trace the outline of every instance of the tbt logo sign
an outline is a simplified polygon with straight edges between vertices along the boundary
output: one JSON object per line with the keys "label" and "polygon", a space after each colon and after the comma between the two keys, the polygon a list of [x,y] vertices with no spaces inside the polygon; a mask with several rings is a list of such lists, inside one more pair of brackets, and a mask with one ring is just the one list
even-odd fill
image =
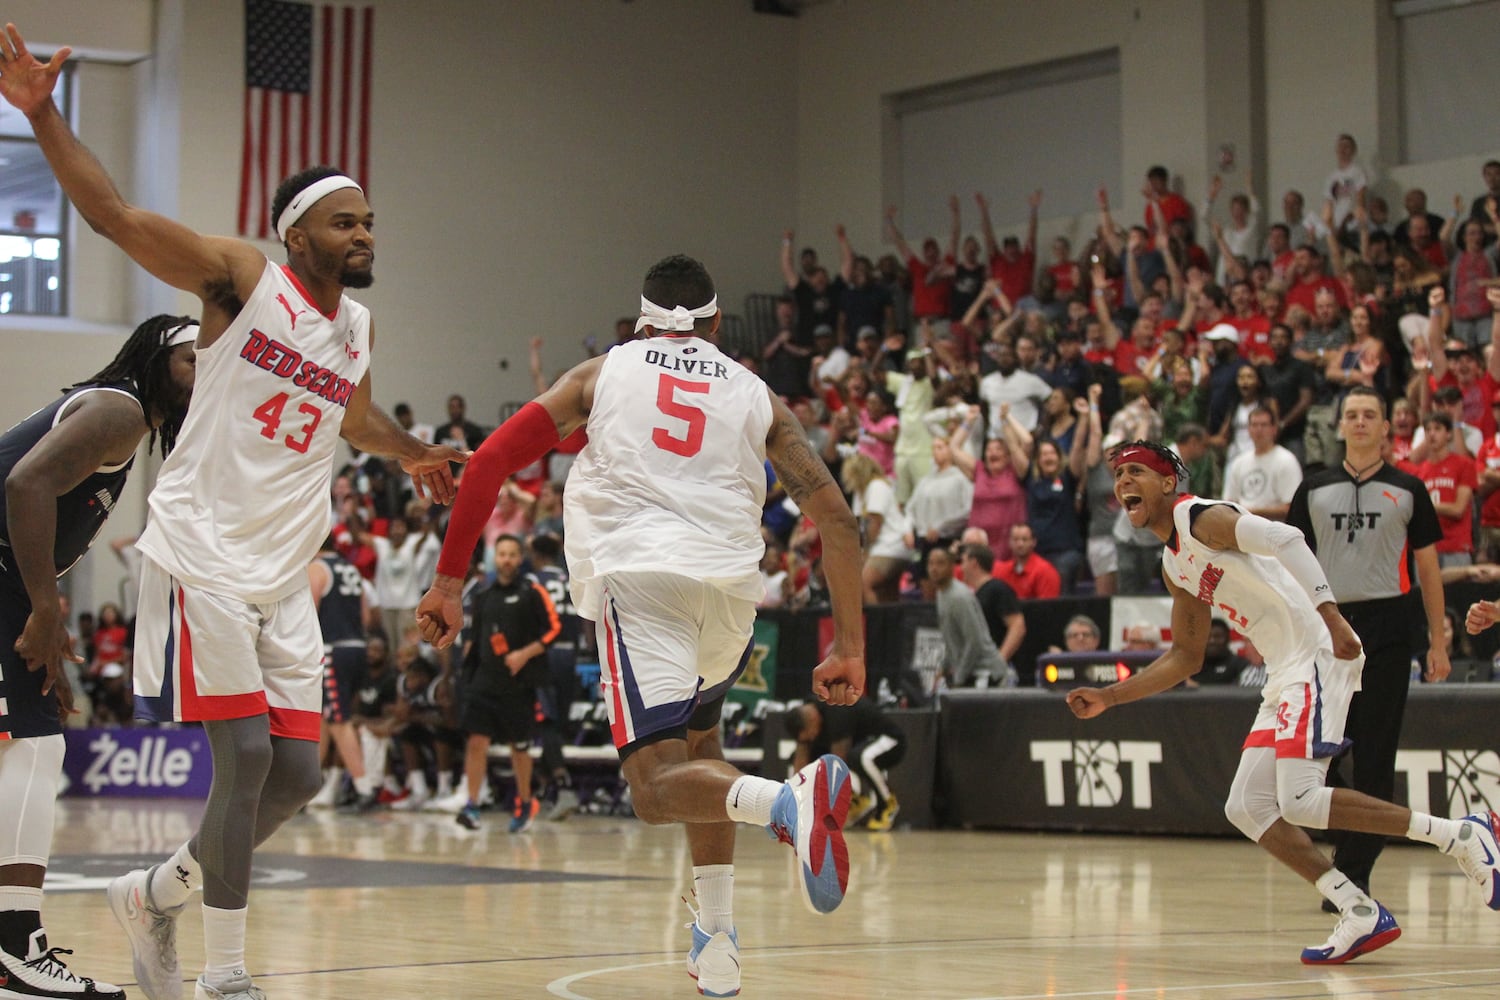
{"label": "tbt logo sign", "polygon": [[1129,775],[1129,804],[1132,809],[1148,810],[1152,809],[1151,765],[1162,762],[1162,743],[1154,741],[1091,741],[1038,740],[1030,742],[1030,760],[1043,765],[1045,800],[1048,807],[1067,807],[1065,765],[1072,764],[1075,805],[1091,807],[1110,807],[1125,804],[1126,789],[1125,774]]}

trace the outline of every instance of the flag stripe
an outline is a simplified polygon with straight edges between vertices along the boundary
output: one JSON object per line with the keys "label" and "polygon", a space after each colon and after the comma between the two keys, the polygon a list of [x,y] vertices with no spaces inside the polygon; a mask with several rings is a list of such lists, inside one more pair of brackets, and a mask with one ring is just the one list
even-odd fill
{"label": "flag stripe", "polygon": [[246,87],[238,222],[242,235],[274,238],[269,212],[276,185],[287,175],[317,164],[328,164],[346,172],[368,190],[370,158],[371,89],[373,66],[373,6],[310,5],[292,0],[246,0]]}
{"label": "flag stripe", "polygon": [[373,83],[371,70],[373,51],[373,8],[367,6],[363,11],[363,15],[360,75],[361,83],[360,87],[357,174],[364,186],[366,197],[369,198],[369,147],[371,94]]}

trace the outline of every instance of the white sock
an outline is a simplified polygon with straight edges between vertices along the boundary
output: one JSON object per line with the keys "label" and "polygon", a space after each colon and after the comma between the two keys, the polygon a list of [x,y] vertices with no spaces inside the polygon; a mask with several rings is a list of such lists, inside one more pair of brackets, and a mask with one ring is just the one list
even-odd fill
{"label": "white sock", "polygon": [[43,892],[42,887],[31,887],[15,885],[0,885],[0,912],[19,911],[40,911]]}
{"label": "white sock", "polygon": [[771,822],[772,807],[785,783],[744,774],[733,783],[726,797],[726,811],[730,820],[757,826],[764,826]]}
{"label": "white sock", "polygon": [[1409,839],[1435,846],[1444,853],[1451,853],[1458,843],[1462,829],[1467,825],[1463,821],[1437,817],[1413,811],[1411,817],[1407,833]]}
{"label": "white sock", "polygon": [[437,797],[446,797],[451,795],[453,791],[453,781],[451,773],[445,772],[439,774],[438,779],[438,786]]}
{"label": "white sock", "polygon": [[222,984],[237,977],[245,971],[245,943],[248,908],[222,909],[204,905],[202,909],[205,953],[205,977],[211,985]]}
{"label": "white sock", "polygon": [[1335,904],[1341,913],[1346,913],[1354,906],[1361,904],[1372,905],[1372,902],[1364,891],[1351,879],[1336,868],[1332,868],[1316,880],[1315,886],[1323,896]]}
{"label": "white sock", "polygon": [[202,885],[202,871],[198,861],[192,857],[188,844],[184,843],[171,857],[152,872],[149,885],[150,897],[155,906],[164,909],[171,908],[184,904],[195,890]]}
{"label": "white sock", "polygon": [[700,928],[711,935],[715,933],[732,931],[734,927],[732,915],[733,881],[734,866],[730,864],[697,866],[693,868],[694,890],[699,907],[697,921]]}
{"label": "white sock", "polygon": [[415,796],[424,798],[428,797],[429,791],[425,775],[425,773],[419,770],[413,770],[408,775],[407,782],[407,786],[411,793]]}
{"label": "white sock", "polygon": [[374,793],[378,786],[375,780],[368,773],[352,779],[356,792],[361,796],[368,796]]}

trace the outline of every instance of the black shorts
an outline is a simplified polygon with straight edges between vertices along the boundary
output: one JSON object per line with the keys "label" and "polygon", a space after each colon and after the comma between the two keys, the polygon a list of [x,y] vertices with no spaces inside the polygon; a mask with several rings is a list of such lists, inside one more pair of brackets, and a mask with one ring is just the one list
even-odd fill
{"label": "black shorts", "polygon": [[536,730],[538,720],[537,689],[549,681],[546,657],[536,657],[527,663],[518,674],[513,675],[501,665],[473,670],[465,680],[460,709],[460,727],[469,733],[488,736],[493,742],[522,744],[530,742]]}
{"label": "black shorts", "polygon": [[24,630],[31,608],[24,586],[8,573],[0,572],[0,739],[18,739],[56,735],[62,732],[55,689],[44,696],[41,691],[45,678],[45,671],[30,671],[14,647]]}
{"label": "black shorts", "polygon": [[324,681],[323,716],[329,723],[340,723],[352,721],[357,699],[357,689],[365,677],[367,660],[365,645],[336,645],[324,658]]}

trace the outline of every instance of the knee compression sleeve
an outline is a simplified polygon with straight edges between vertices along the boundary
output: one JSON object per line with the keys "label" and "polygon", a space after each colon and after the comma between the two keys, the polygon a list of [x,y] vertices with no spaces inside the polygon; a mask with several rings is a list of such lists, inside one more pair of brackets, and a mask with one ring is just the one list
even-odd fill
{"label": "knee compression sleeve", "polygon": [[1329,761],[1325,759],[1284,758],[1277,761],[1276,781],[1277,797],[1281,814],[1288,822],[1300,827],[1323,830],[1328,828],[1333,790],[1325,785]]}
{"label": "knee compression sleeve", "polygon": [[1277,768],[1274,749],[1257,747],[1244,750],[1225,805],[1225,813],[1230,822],[1248,838],[1257,843],[1281,815],[1277,795]]}
{"label": "knee compression sleeve", "polygon": [[203,869],[204,904],[219,909],[240,909],[246,905],[259,803],[273,759],[267,715],[239,719],[205,722],[204,729],[212,751],[215,774],[193,849]]}
{"label": "knee compression sleeve", "polygon": [[308,802],[318,791],[323,780],[318,764],[318,744],[310,741],[274,736],[271,741],[273,754],[271,768],[263,787],[256,818],[255,845],[259,845]]}
{"label": "knee compression sleeve", "polygon": [[64,738],[60,733],[43,737],[25,738],[0,742],[0,824],[0,866],[18,864],[46,867],[49,861],[55,817],[55,807],[65,748]]}

